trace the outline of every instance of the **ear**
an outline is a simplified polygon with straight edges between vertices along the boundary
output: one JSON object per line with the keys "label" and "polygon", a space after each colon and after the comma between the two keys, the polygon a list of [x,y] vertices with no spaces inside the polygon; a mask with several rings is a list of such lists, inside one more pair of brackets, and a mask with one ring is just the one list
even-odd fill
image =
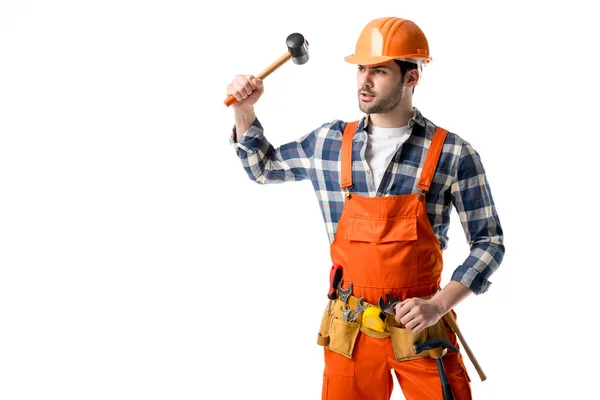
{"label": "ear", "polygon": [[412,69],[405,74],[405,83],[404,81],[405,86],[412,87],[417,86],[415,85],[419,82],[420,76],[420,72],[416,69]]}

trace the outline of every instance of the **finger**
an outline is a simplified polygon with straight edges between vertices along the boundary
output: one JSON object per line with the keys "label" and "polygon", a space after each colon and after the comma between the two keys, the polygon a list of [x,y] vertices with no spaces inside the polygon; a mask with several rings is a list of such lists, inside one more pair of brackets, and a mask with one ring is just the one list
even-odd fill
{"label": "finger", "polygon": [[397,323],[402,324],[401,319],[404,318],[409,310],[404,310],[397,306],[396,309],[396,315],[395,319]]}
{"label": "finger", "polygon": [[243,94],[238,90],[240,89],[232,88],[231,93],[229,93],[235,97],[237,101],[243,101],[245,98]]}
{"label": "finger", "polygon": [[244,88],[248,96],[249,96],[256,90],[256,86],[254,84],[252,80],[252,76],[250,75],[246,75],[245,78],[244,84]]}
{"label": "finger", "polygon": [[239,101],[243,100],[242,96],[241,95],[237,89],[235,88],[233,83],[227,86],[227,95],[231,95],[235,97],[237,101]]}
{"label": "finger", "polygon": [[257,87],[255,81],[257,80],[251,75],[247,75],[246,77],[252,91],[252,92],[256,91]]}
{"label": "finger", "polygon": [[427,321],[426,320],[423,316],[418,313],[415,313],[414,310],[413,311],[410,315],[410,320],[406,321],[406,324],[404,324],[405,327],[409,327],[410,329],[414,329],[418,326],[422,325],[423,324],[427,325]]}
{"label": "finger", "polygon": [[235,92],[241,96],[243,98],[248,96],[249,94],[247,89],[252,87],[251,86],[248,81],[248,78],[244,75],[237,75],[233,81],[230,84],[234,91],[233,95],[237,94]]}
{"label": "finger", "polygon": [[409,325],[412,321],[414,325],[420,321],[416,319],[416,313],[411,310],[411,312],[407,313],[404,317],[400,318],[400,322],[403,326],[407,327],[405,326]]}
{"label": "finger", "polygon": [[242,100],[247,98],[251,93],[251,90],[249,90],[249,84],[244,80],[238,80],[234,82],[233,81],[232,85],[234,89],[234,95],[238,100]]}
{"label": "finger", "polygon": [[243,81],[244,76],[242,75],[236,75],[233,80],[232,80],[228,86],[228,90],[230,89],[232,90],[231,94],[235,94],[233,93],[238,90],[241,85]]}
{"label": "finger", "polygon": [[410,330],[413,331],[413,329],[417,327],[420,324],[414,319],[413,319],[402,325],[405,327],[405,328]]}
{"label": "finger", "polygon": [[261,93],[264,91],[263,80],[258,78],[253,77],[253,82],[259,92]]}
{"label": "finger", "polygon": [[399,303],[396,307],[396,313],[395,320],[399,323],[401,323],[401,319],[405,317],[408,312],[410,312],[410,309],[407,307],[400,307]]}
{"label": "finger", "polygon": [[244,99],[248,97],[252,94],[252,89],[251,84],[247,81],[245,81],[239,90]]}
{"label": "finger", "polygon": [[247,91],[249,96],[257,90],[256,82],[256,78],[252,75],[246,75],[245,78],[245,87]]}
{"label": "finger", "polygon": [[411,307],[416,303],[416,299],[414,298],[409,298],[402,301],[397,305],[402,306],[411,306]]}
{"label": "finger", "polygon": [[422,323],[417,324],[414,326],[412,326],[408,329],[410,329],[412,333],[417,334],[421,332],[425,329],[427,328],[426,324],[422,322]]}
{"label": "finger", "polygon": [[401,302],[396,305],[396,314],[397,318],[401,318],[410,311],[412,307],[412,303],[408,299]]}

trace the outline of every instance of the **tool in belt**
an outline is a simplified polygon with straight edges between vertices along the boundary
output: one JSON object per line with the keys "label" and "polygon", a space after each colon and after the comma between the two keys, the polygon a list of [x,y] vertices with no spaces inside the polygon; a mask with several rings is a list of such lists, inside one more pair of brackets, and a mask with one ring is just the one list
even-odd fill
{"label": "tool in belt", "polygon": [[[448,340],[444,325],[444,320],[452,332],[456,334],[482,381],[487,379],[485,374],[463,336],[457,324],[452,310],[442,317],[438,323],[418,334],[414,334],[396,321],[396,305],[402,300],[386,294],[386,302],[381,296],[376,306],[352,295],[352,283],[349,281],[347,288],[343,289],[342,269],[340,265],[334,264],[331,269],[330,276],[330,285],[328,295],[329,301],[322,320],[317,343],[350,358],[352,353],[355,341],[359,331],[373,337],[380,338],[392,337],[392,342],[397,360],[401,361],[426,357],[428,352],[415,352],[414,345],[433,338]],[[429,299],[431,295],[420,298]]]}

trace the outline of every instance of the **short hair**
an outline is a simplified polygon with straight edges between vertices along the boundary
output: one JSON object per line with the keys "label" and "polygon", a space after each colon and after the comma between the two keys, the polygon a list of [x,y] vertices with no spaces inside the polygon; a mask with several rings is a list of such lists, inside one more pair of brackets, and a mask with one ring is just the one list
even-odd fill
{"label": "short hair", "polygon": [[[394,61],[399,67],[401,71],[402,76],[403,80],[405,75],[408,71],[415,69],[420,71],[419,66],[415,63],[403,60],[395,59],[394,60]],[[412,93],[414,93],[415,88],[413,85]]]}

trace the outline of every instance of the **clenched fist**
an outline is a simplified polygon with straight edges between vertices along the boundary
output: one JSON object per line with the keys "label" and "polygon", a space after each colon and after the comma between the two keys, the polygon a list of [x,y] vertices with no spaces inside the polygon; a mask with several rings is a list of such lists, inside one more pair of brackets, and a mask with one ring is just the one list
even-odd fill
{"label": "clenched fist", "polygon": [[233,95],[237,101],[231,106],[238,110],[251,109],[258,100],[264,91],[263,82],[262,80],[257,78],[252,75],[237,75],[227,87],[227,95]]}

